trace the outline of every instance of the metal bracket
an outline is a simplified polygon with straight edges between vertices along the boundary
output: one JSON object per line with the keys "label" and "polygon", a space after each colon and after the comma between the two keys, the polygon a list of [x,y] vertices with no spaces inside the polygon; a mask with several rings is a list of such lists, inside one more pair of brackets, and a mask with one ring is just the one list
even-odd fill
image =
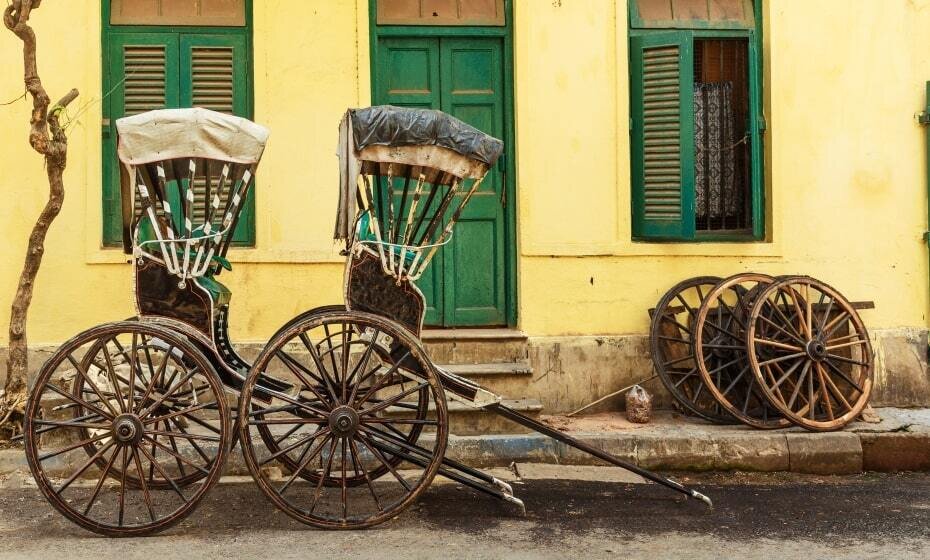
{"label": "metal bracket", "polygon": [[918,124],[925,126],[930,125],[930,111],[924,111],[916,115]]}

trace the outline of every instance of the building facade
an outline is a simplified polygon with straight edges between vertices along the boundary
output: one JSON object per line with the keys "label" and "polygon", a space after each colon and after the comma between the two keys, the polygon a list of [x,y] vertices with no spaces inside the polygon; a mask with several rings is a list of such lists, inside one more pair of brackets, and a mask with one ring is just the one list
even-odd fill
{"label": "building facade", "polygon": [[[506,151],[485,192],[421,285],[431,302],[427,321],[439,330],[430,335],[440,357],[454,359],[456,344],[486,337],[517,366],[475,369],[510,398],[528,398],[548,412],[568,411],[652,373],[646,341],[649,308],[675,283],[691,276],[739,273],[810,274],[833,285],[853,300],[875,301],[863,317],[877,343],[876,404],[930,405],[927,346],[930,276],[925,233],[928,228],[926,131],[914,116],[925,109],[930,67],[930,0],[199,0],[78,0],[42,6],[31,18],[39,39],[39,70],[52,96],[77,86],[82,96],[69,110],[70,146],[64,209],[50,232],[28,325],[36,368],[45,350],[90,326],[132,315],[130,266],[120,249],[114,119],[156,107],[203,106],[247,116],[271,129],[272,135],[232,255],[232,336],[246,347],[257,347],[288,319],[306,308],[342,301],[342,258],[331,236],[337,197],[336,127],[346,108],[383,102],[443,109],[505,140]],[[0,309],[9,309],[30,227],[47,197],[42,162],[27,145],[28,104],[20,101],[0,108],[2,187],[8,200],[0,209]],[[19,96],[20,42],[10,34],[0,34],[0,67],[8,68],[0,102]],[[498,361],[476,354],[461,361]]]}

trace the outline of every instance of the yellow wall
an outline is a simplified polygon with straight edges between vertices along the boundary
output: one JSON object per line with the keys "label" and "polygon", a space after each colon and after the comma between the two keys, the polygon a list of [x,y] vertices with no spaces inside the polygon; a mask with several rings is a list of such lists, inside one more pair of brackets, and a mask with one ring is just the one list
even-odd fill
{"label": "yellow wall", "polygon": [[[928,298],[927,250],[920,237],[926,228],[925,132],[912,118],[924,105],[924,82],[930,78],[930,52],[924,31],[930,27],[930,0],[769,0],[765,8],[765,58],[769,242],[749,244],[647,244],[630,242],[630,184],[627,29],[625,0],[515,0],[515,43],[520,327],[532,335],[627,333],[646,331],[646,311],[670,285],[688,276],[754,270],[775,273],[806,273],[825,279],[854,299],[874,299],[878,308],[864,315],[872,327],[927,326]],[[233,338],[259,342],[300,309],[340,301],[341,260],[330,238],[336,194],[335,126],[345,107],[370,103],[367,0],[261,0],[255,2],[255,118],[273,132],[260,172],[256,249],[233,251],[234,272],[223,277],[233,290]],[[101,70],[99,1],[75,0],[44,5],[32,16],[40,47],[40,71],[53,98],[75,85],[83,93],[74,106],[65,206],[50,234],[29,323],[30,340],[36,344],[59,342],[87,326],[131,315],[129,269],[119,251],[100,249],[100,122]],[[31,224],[46,198],[42,161],[26,144],[28,104],[21,101],[0,108],[0,192],[4,193],[0,215],[0,346],[6,342],[6,318]],[[6,31],[0,33],[0,103],[20,94],[20,43]]]}

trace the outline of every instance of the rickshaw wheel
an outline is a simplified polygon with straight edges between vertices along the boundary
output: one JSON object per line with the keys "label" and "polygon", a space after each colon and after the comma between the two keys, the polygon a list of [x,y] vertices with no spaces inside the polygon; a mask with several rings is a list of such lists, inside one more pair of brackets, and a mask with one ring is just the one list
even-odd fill
{"label": "rickshaw wheel", "polygon": [[718,277],[704,276],[689,279],[679,283],[666,292],[652,313],[650,329],[650,344],[655,370],[665,387],[686,412],[712,422],[724,424],[735,422],[733,416],[722,407],[704,384],[695,361],[692,337],[699,308],[708,293],[722,280]]}
{"label": "rickshaw wheel", "polygon": [[745,273],[732,276],[717,284],[707,295],[698,311],[693,337],[698,342],[694,346],[696,363],[703,382],[720,405],[742,423],[760,429],[773,429],[786,427],[791,424],[781,414],[763,395],[751,371],[745,339],[746,326],[752,301],[762,288],[774,282],[773,277],[763,274]]}
{"label": "rickshaw wheel", "polygon": [[[99,339],[84,355],[80,365],[85,372],[103,374],[103,383],[112,385],[106,372],[108,367],[124,365],[134,348],[138,359],[137,363],[144,366],[166,363],[166,373],[155,380],[154,392],[167,390],[171,374],[185,368],[191,368],[193,364],[184,362],[184,353],[167,355],[163,342],[157,337],[147,338],[145,334],[138,334],[128,349],[121,344],[118,336]],[[166,435],[153,435],[155,443],[149,446],[149,451],[156,460],[159,453],[164,454],[156,444],[160,437],[162,443],[168,443],[175,453],[179,452],[178,439],[189,441],[193,449],[206,464],[212,461],[209,453],[195,440],[185,438],[192,426],[205,429],[215,435],[220,433],[221,418],[217,406],[211,405],[203,409],[204,413],[183,415],[156,422],[154,429]],[[170,482],[156,478],[154,465],[150,462],[146,483],[149,488],[173,489],[173,485],[184,487],[203,479],[206,473],[200,470],[185,467],[183,462],[174,457],[179,476]],[[79,375],[74,378],[72,395],[86,399],[96,396],[83,377]],[[126,478],[127,484],[141,489],[141,482],[131,469]],[[83,446],[89,457],[99,452],[99,444],[90,443]],[[92,438],[94,434],[87,428],[78,428],[81,440]],[[73,417],[79,421],[82,410],[78,407],[73,407]],[[95,462],[102,471],[106,465],[106,460],[99,458]],[[116,473],[111,470],[110,477],[118,477]],[[109,357],[103,356],[102,351],[109,352]],[[168,358],[168,362],[160,362],[160,358]],[[111,404],[117,404],[116,399],[110,399]],[[236,434],[230,427],[231,438]],[[135,318],[127,320],[137,322]]]}
{"label": "rickshaw wheel", "polygon": [[[276,456],[276,462],[280,463],[289,475],[299,470],[299,477],[314,483],[318,482],[319,476],[314,472],[304,469],[299,469],[298,462],[287,453]],[[346,311],[346,305],[329,305],[312,309],[297,316],[281,327],[278,332],[284,331],[297,322],[318,315]],[[257,424],[256,430],[267,448],[273,454],[280,452],[282,437],[273,435],[268,424]],[[428,390],[425,388],[414,395],[417,400],[417,409],[416,419],[427,419],[430,398]],[[316,348],[324,362],[329,359],[328,355],[339,348],[338,340],[333,346],[326,343],[339,333],[327,332],[323,329],[327,336],[317,344]],[[409,444],[415,444],[422,432],[423,425],[414,425],[405,438]],[[368,477],[374,480],[389,473],[388,467],[382,465],[368,473]],[[347,479],[346,484],[351,487],[367,484],[364,476],[359,475]],[[338,485],[342,482],[329,477],[323,481],[328,486]],[[388,462],[395,467],[403,460],[397,457],[391,457]],[[261,418],[260,408],[252,408],[256,418]],[[375,351],[384,354],[379,347],[375,347]]]}
{"label": "rickshaw wheel", "polygon": [[830,431],[840,429],[858,417],[868,402],[873,384],[873,354],[868,334],[858,314],[849,301],[831,286],[810,277],[791,277],[770,285],[760,293],[751,310],[746,336],[752,372],[764,395],[792,423],[812,431]]}
{"label": "rickshaw wheel", "polygon": [[[341,311],[312,316],[294,323],[274,336],[255,361],[245,384],[240,402],[240,440],[247,465],[260,488],[278,508],[303,523],[325,529],[355,529],[369,527],[388,520],[410,505],[428,486],[439,469],[445,450],[449,426],[444,390],[422,346],[410,332],[389,319],[363,312]],[[289,381],[295,388],[287,394],[272,391],[259,385],[261,374]],[[275,429],[275,447],[266,446],[259,430],[263,426]],[[271,466],[287,454],[292,467],[279,476]],[[424,401],[428,416],[422,413]]]}
{"label": "rickshaw wheel", "polygon": [[[232,436],[229,411],[222,384],[206,357],[187,339],[167,329],[142,322],[119,322],[98,326],[81,333],[61,346],[40,369],[27,406],[24,426],[27,461],[38,486],[50,503],[67,518],[90,531],[110,536],[138,536],[160,532],[188,516],[221,475]],[[164,428],[165,419],[199,419],[203,416],[211,417],[211,431],[193,422],[185,430]],[[101,363],[92,357],[93,370],[84,368],[86,353],[96,350]],[[114,339],[124,349],[113,356],[109,350],[117,349]],[[198,471],[197,481],[189,481],[189,472]],[[82,378],[83,384],[76,384],[71,378]]]}

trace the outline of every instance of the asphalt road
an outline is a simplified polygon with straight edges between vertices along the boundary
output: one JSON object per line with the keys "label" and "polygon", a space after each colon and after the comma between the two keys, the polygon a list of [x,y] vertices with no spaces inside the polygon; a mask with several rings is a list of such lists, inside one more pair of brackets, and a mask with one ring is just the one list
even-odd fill
{"label": "asphalt road", "polygon": [[306,528],[277,512],[252,483],[225,483],[216,487],[192,516],[173,529],[153,538],[113,540],[94,536],[74,526],[54,512],[34,487],[8,480],[0,488],[0,558],[35,559],[226,558],[310,559],[337,558],[415,559],[420,558],[650,558],[744,559],[763,558],[880,558],[887,560],[930,557],[930,474],[818,477],[724,474],[680,477],[715,498],[714,511],[653,485],[610,482],[610,476],[575,476],[572,466],[553,471],[559,479],[525,480],[514,488],[527,504],[525,517],[511,507],[452,484],[435,484],[420,501],[398,518],[372,530],[352,532],[325,532]]}

